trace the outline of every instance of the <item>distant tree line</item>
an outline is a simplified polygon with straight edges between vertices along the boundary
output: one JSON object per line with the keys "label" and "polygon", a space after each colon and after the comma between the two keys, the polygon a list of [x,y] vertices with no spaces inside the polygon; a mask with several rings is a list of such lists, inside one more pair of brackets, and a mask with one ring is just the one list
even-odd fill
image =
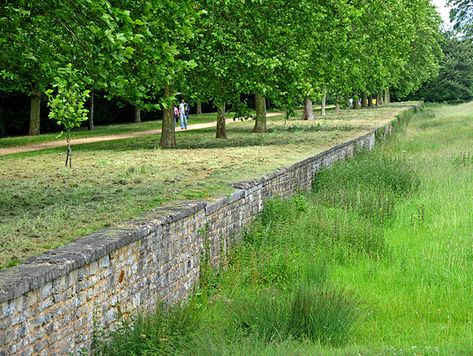
{"label": "distant tree line", "polygon": [[[266,104],[268,99],[278,107],[290,113],[297,104],[304,103],[304,119],[313,119],[312,102],[317,99],[323,103],[328,95],[338,104],[346,102],[348,98],[360,98],[363,106],[370,105],[376,97],[378,103],[389,102],[391,90],[400,98],[419,89],[426,81],[437,75],[442,57],[439,15],[429,0],[333,0],[325,3],[308,0],[156,0],[144,1],[75,0],[53,1],[5,0],[0,3],[0,92],[2,96],[23,93],[30,97],[29,134],[40,134],[41,100],[46,98],[49,104],[49,116],[64,125],[72,127],[87,119],[90,129],[94,127],[95,95],[133,106],[135,121],[140,121],[142,112],[161,110],[163,130],[160,146],[176,147],[172,107],[178,96],[184,95],[197,106],[204,102],[212,102],[217,108],[217,138],[226,138],[224,114],[227,107],[244,112],[245,103],[241,95],[254,97],[256,112],[254,132],[266,132]],[[83,100],[83,105],[72,101]],[[68,112],[81,113],[67,116]],[[70,116],[74,123],[66,122]]]}
{"label": "distant tree line", "polygon": [[453,24],[453,29],[443,33],[441,44],[444,55],[442,59],[439,74],[437,77],[432,78],[416,92],[409,96],[412,98],[435,102],[457,102],[473,100],[473,0],[451,0],[447,3],[452,7],[450,14],[450,18]]}
{"label": "distant tree line", "polygon": [[457,36],[450,32],[445,32],[441,44],[444,55],[440,65],[439,75],[429,80],[417,91],[408,97],[415,99],[420,99],[431,102],[460,102],[473,100],[473,41],[467,38],[462,38]]}

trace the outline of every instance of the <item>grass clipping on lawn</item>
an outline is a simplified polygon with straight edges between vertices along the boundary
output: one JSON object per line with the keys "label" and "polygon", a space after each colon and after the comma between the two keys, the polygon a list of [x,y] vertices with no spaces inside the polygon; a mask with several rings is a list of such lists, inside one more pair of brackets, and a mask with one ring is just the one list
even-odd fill
{"label": "grass clipping on lawn", "polygon": [[12,266],[30,257],[65,244],[83,235],[133,218],[166,202],[183,199],[211,199],[232,192],[231,183],[258,177],[275,169],[304,159],[331,147],[359,136],[390,121],[413,103],[406,103],[367,110],[356,110],[333,113],[310,122],[296,119],[285,122],[282,116],[269,118],[269,134],[251,134],[253,121],[236,122],[227,126],[228,140],[216,140],[214,129],[206,129],[195,131],[177,132],[178,150],[163,150],[158,147],[159,139],[157,135],[114,141],[74,146],[74,168],[68,169],[63,167],[64,149],[55,149],[0,157],[0,268]]}

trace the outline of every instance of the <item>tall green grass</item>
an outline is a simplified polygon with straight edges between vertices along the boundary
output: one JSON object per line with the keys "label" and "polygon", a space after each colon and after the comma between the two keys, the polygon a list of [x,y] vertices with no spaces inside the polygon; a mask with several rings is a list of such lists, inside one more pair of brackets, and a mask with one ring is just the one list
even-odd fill
{"label": "tall green grass", "polygon": [[[471,297],[473,278],[471,243],[473,227],[473,173],[470,169],[468,143],[473,144],[473,134],[465,132],[465,126],[473,130],[473,115],[463,107],[445,107],[428,107],[415,115],[405,132],[379,147],[372,153],[360,154],[350,161],[337,164],[317,175],[313,192],[286,200],[271,200],[245,235],[243,243],[232,252],[224,271],[206,271],[200,288],[186,307],[186,314],[175,314],[183,320],[190,318],[196,322],[181,323],[169,318],[144,317],[114,333],[124,338],[115,338],[102,349],[117,352],[116,343],[131,343],[129,353],[122,347],[123,354],[140,354],[159,353],[211,355],[400,354],[469,354],[473,352],[473,301]],[[167,340],[167,349],[159,349],[163,338]],[[169,320],[169,329],[162,327],[163,320]],[[141,334],[159,336],[142,339]],[[183,324],[191,324],[192,328],[182,328]],[[183,335],[176,339],[165,335]],[[440,126],[431,122],[444,120]]]}
{"label": "tall green grass", "polygon": [[[258,340],[264,344],[302,342],[311,342],[322,347],[345,345],[350,342],[357,320],[366,317],[367,310],[360,299],[349,289],[337,287],[330,280],[330,269],[334,261],[348,263],[351,259],[366,256],[381,258],[385,254],[386,244],[383,232],[376,217],[383,205],[372,205],[373,197],[382,202],[387,193],[398,199],[411,193],[420,186],[414,173],[403,160],[388,159],[380,154],[362,154],[349,163],[338,164],[319,175],[312,194],[298,195],[288,200],[271,200],[245,235],[244,243],[232,253],[226,271],[221,275],[211,272],[205,267],[199,289],[187,307],[187,314],[170,314],[167,319],[162,317],[162,313],[135,321],[134,328],[127,324],[114,333],[111,345],[103,347],[104,353],[117,353],[117,345],[130,345],[133,354],[150,351],[155,352],[172,347],[175,353],[186,352],[188,346],[194,343],[202,353],[211,354],[214,347],[221,350],[224,346],[217,347],[216,343],[233,344],[238,339]],[[175,315],[200,320],[192,328],[203,327],[183,345],[173,335],[188,335],[183,323],[176,322]],[[224,332],[216,335],[215,328],[223,328]],[[212,339],[203,341],[202,333]],[[337,200],[341,191],[345,200]],[[384,221],[393,214],[383,214]],[[203,350],[205,344],[212,349]],[[213,319],[208,320],[208,314],[213,315]]]}

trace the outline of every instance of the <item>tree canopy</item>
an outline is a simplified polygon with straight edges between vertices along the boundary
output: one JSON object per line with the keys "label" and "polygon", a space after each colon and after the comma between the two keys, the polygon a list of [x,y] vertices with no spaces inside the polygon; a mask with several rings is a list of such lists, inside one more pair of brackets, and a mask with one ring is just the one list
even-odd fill
{"label": "tree canopy", "polygon": [[444,54],[444,58],[442,60],[438,77],[433,78],[426,82],[417,92],[412,95],[412,98],[421,99],[434,102],[453,101],[464,101],[473,99],[473,42],[467,39],[460,39],[450,32],[443,33],[443,39],[441,43]]}
{"label": "tree canopy", "polygon": [[[131,103],[140,109],[164,110],[162,147],[176,146],[171,110],[178,92],[194,100],[213,101],[219,108],[221,126],[225,103],[239,104],[240,94],[255,95],[258,103],[255,131],[262,132],[266,130],[264,115],[266,97],[288,111],[301,102],[317,99],[328,93],[341,99],[358,95],[378,95],[392,88],[401,96],[417,90],[425,81],[437,74],[441,53],[439,42],[440,18],[430,0],[372,0],[331,0],[323,3],[306,0],[161,0],[141,1],[80,0],[52,1],[7,0],[0,5],[0,91],[5,93],[21,91],[32,96],[31,126],[40,114],[33,114],[42,92],[65,81],[57,80],[70,65],[84,90],[99,90],[109,97],[117,97]],[[466,34],[471,23],[469,1],[451,1],[459,4],[457,13]],[[218,137],[225,137],[224,127],[220,126]],[[39,133],[39,129],[30,130],[31,134]]]}

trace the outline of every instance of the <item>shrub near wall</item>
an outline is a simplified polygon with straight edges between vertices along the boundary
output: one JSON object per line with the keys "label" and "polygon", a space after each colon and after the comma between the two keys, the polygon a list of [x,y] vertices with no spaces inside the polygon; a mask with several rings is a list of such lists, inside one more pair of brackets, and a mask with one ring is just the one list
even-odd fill
{"label": "shrub near wall", "polygon": [[160,301],[173,302],[186,299],[198,281],[201,257],[204,246],[208,246],[209,260],[214,267],[238,239],[238,235],[255,217],[261,210],[266,199],[273,197],[288,197],[300,190],[308,190],[312,185],[315,173],[339,160],[351,157],[356,149],[371,149],[374,145],[376,135],[383,137],[391,132],[390,125],[285,168],[280,169],[257,180],[235,184],[236,191],[229,197],[222,198],[212,203],[198,202],[178,202],[155,210],[118,228],[112,228],[83,237],[68,245],[30,259],[20,266],[0,271],[0,355],[27,354],[75,353],[84,350],[90,350],[94,329],[112,327],[120,314],[126,317],[141,311],[148,312],[154,310]]}

